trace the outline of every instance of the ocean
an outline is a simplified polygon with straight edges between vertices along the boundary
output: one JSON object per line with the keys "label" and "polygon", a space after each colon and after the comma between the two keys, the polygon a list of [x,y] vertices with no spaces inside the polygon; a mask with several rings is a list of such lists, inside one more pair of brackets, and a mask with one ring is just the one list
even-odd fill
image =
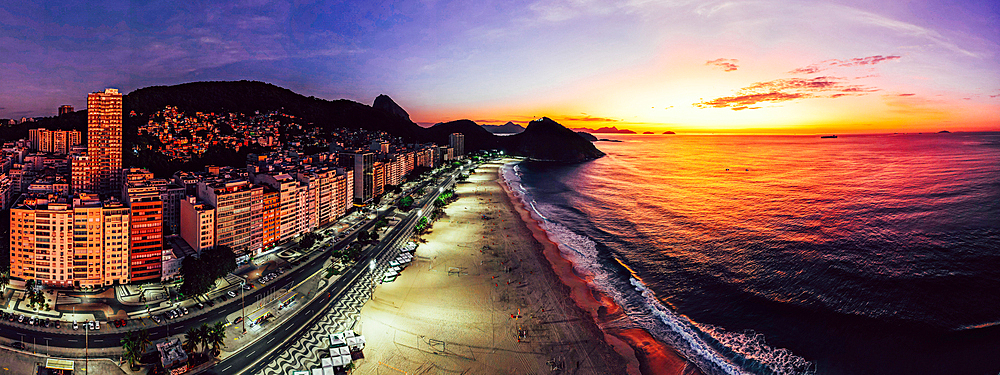
{"label": "ocean", "polygon": [[551,238],[596,288],[615,299],[627,312],[627,320],[605,323],[641,327],[673,347],[709,374],[1000,374],[1000,133],[956,133],[948,134],[862,135],[825,139],[814,136],[714,135],[610,135],[623,142],[595,142],[608,156],[577,165],[524,162],[506,167],[504,178],[533,211]]}

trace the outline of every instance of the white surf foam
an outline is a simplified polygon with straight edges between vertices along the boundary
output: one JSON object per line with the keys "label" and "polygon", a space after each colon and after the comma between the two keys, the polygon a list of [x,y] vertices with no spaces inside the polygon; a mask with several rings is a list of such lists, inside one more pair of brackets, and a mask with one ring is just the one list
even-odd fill
{"label": "white surf foam", "polygon": [[[763,335],[727,332],[721,328],[707,325],[698,325],[685,316],[677,314],[665,306],[656,297],[641,281],[630,276],[629,281],[639,296],[631,296],[642,300],[641,305],[646,311],[630,311],[629,317],[637,324],[658,338],[672,346],[706,373],[731,375],[748,374],[752,371],[742,368],[704,339],[699,333],[705,333],[733,352],[759,363],[769,371],[778,374],[811,374],[815,372],[811,363],[785,349],[776,349],[766,345]],[[549,237],[558,247],[563,256],[569,259],[578,273],[589,278],[597,289],[610,297],[622,307],[633,306],[624,292],[613,287],[609,279],[614,273],[603,266],[595,242],[588,237],[580,235],[548,218],[544,205],[538,204],[530,193],[521,183],[521,173],[515,162],[504,166],[501,176],[511,190],[531,211],[532,216],[539,221]],[[650,319],[644,316],[656,317]]]}

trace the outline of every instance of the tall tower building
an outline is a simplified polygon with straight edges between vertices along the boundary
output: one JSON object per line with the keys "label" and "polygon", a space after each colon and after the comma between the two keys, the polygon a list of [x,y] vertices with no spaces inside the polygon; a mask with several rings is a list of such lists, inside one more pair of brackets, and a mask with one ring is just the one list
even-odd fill
{"label": "tall tower building", "polygon": [[103,92],[92,93],[88,95],[87,108],[88,114],[87,143],[88,156],[94,167],[92,176],[93,184],[99,193],[117,195],[121,192],[122,148],[122,95],[115,89],[107,89]]}
{"label": "tall tower building", "polygon": [[449,139],[450,147],[454,149],[454,153],[455,157],[459,157],[465,154],[464,149],[464,134],[460,133],[451,133]]}
{"label": "tall tower building", "polygon": [[70,105],[63,105],[59,107],[58,111],[58,115],[63,115],[65,114],[74,112],[74,107]]}

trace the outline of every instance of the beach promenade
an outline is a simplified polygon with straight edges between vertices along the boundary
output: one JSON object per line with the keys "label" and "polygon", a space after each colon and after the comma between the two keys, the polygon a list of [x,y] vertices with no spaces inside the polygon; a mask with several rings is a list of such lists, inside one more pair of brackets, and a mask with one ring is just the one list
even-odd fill
{"label": "beach promenade", "polygon": [[575,305],[543,256],[539,244],[515,211],[501,186],[497,174],[502,162],[481,165],[467,182],[456,184],[458,200],[445,207],[443,215],[423,236],[414,261],[395,282],[382,284],[362,310],[357,328],[368,340],[364,361],[358,361],[357,374],[431,373],[436,374],[524,374],[537,373],[616,374],[626,373],[627,362],[605,343],[602,333],[585,312]]}

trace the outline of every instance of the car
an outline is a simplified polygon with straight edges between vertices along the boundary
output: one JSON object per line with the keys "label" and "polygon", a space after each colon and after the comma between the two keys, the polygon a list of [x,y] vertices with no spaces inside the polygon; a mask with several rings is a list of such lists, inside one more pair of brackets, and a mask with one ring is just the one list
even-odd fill
{"label": "car", "polygon": [[77,321],[74,321],[72,324],[72,326],[73,330],[77,330],[79,329],[79,325]]}
{"label": "car", "polygon": [[250,284],[244,284],[243,289],[246,290],[250,290],[252,288]]}
{"label": "car", "polygon": [[204,309],[205,307],[205,305],[204,304],[199,302],[196,306],[197,306],[198,309]]}
{"label": "car", "polygon": [[230,291],[226,294],[229,295],[231,297],[235,297],[236,295],[234,291]]}
{"label": "car", "polygon": [[48,318],[46,318],[44,322],[44,327],[49,328],[50,328],[52,323],[50,319]]}
{"label": "car", "polygon": [[94,330],[99,330],[100,328],[100,323],[96,321],[93,321],[92,328]]}
{"label": "car", "polygon": [[33,326],[37,325],[37,318],[35,317],[31,317],[29,320],[29,325]]}
{"label": "car", "polygon": [[233,323],[235,326],[235,324],[239,324],[245,319],[241,316],[235,319]]}
{"label": "car", "polygon": [[189,314],[189,310],[185,307],[181,307],[181,309],[184,315],[188,315]]}
{"label": "car", "polygon": [[215,303],[211,300],[207,300],[209,301],[206,301],[209,307],[214,307],[215,305]]}
{"label": "car", "polygon": [[59,320],[55,321],[55,327],[56,329],[60,329],[61,327],[61,321],[57,321]]}
{"label": "car", "polygon": [[162,321],[161,318],[156,315],[151,315],[149,318],[154,321],[154,322],[158,324]]}

